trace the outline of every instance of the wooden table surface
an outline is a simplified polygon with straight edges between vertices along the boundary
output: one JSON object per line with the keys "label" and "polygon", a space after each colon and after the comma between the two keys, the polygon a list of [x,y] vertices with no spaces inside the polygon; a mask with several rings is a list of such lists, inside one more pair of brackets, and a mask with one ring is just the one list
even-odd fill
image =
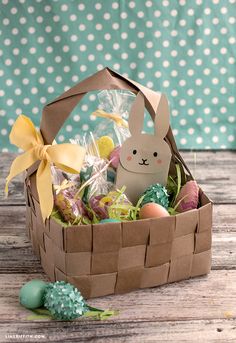
{"label": "wooden table surface", "polygon": [[11,162],[13,158],[12,154],[5,153],[0,156],[0,342],[86,342],[203,342],[236,342],[236,152],[186,152],[182,154],[198,182],[214,202],[213,235],[213,251],[212,270],[209,275],[156,288],[136,291],[128,294],[104,297],[90,300],[89,304],[96,307],[116,309],[120,311],[118,316],[113,317],[106,321],[95,321],[87,319],[80,319],[73,322],[66,322],[43,320],[28,320],[29,311],[20,306],[18,300],[18,293],[21,286],[26,282],[34,278],[46,279],[39,262],[32,252],[31,245],[26,236],[24,199],[23,194],[22,177],[17,177],[11,185],[8,199],[4,199],[3,193],[5,178]]}

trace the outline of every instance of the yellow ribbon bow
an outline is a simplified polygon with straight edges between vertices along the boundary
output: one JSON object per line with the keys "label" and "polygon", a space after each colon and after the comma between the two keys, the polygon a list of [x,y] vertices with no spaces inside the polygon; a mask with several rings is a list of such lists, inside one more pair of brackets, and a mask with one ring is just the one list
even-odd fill
{"label": "yellow ribbon bow", "polygon": [[21,114],[17,119],[12,128],[10,135],[10,142],[25,151],[22,155],[16,157],[11,166],[9,175],[7,175],[5,192],[8,194],[8,183],[17,175],[26,170],[37,161],[41,160],[36,175],[36,183],[42,215],[44,222],[49,217],[53,209],[54,202],[53,197],[52,187],[51,164],[53,163],[65,172],[74,173],[79,173],[85,156],[85,149],[79,145],[66,143],[65,144],[45,145],[41,133],[37,131],[32,122],[29,118]]}
{"label": "yellow ribbon bow", "polygon": [[98,109],[96,111],[92,113],[92,114],[96,116],[110,119],[114,121],[118,126],[122,126],[126,128],[128,128],[128,124],[126,120],[121,117],[120,115],[113,113],[108,113],[102,110]]}

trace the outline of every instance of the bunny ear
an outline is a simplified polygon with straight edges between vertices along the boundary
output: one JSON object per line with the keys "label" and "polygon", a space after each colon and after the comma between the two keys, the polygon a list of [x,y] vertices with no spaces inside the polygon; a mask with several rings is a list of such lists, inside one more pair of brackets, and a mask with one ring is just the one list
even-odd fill
{"label": "bunny ear", "polygon": [[144,110],[145,106],[144,101],[144,97],[141,92],[138,92],[138,93],[133,103],[130,111],[129,120],[129,129],[132,136],[135,135],[139,134],[141,133],[143,128],[144,114]]}
{"label": "bunny ear", "polygon": [[158,105],[155,117],[154,123],[155,131],[155,135],[159,137],[160,138],[164,138],[166,135],[169,129],[170,122],[170,118],[169,107],[167,97],[163,94],[162,94]]}

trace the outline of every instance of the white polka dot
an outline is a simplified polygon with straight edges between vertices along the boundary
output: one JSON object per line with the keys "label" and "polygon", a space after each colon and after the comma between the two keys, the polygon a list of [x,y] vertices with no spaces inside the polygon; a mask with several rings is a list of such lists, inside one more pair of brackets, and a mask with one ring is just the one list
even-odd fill
{"label": "white polka dot", "polygon": [[168,60],[164,60],[162,64],[164,68],[170,67],[169,66],[170,64]]}
{"label": "white polka dot", "polygon": [[197,118],[196,121],[197,124],[200,125],[203,123],[203,119],[201,118]]}
{"label": "white polka dot", "polygon": [[178,15],[178,11],[174,9],[173,10],[172,9],[170,13],[172,17],[176,17]]}
{"label": "white polka dot", "polygon": [[220,112],[224,114],[225,113],[227,113],[227,108],[225,107],[221,107],[220,110]]}
{"label": "white polka dot", "polygon": [[128,35],[126,32],[122,32],[124,33],[121,33],[121,38],[123,39],[127,39]]}
{"label": "white polka dot", "polygon": [[87,38],[89,41],[93,41],[95,37],[94,36],[93,34],[89,34],[87,37]]}
{"label": "white polka dot", "polygon": [[235,64],[235,60],[234,57],[230,57],[228,60],[229,64]]}
{"label": "white polka dot", "polygon": [[63,135],[59,135],[58,138],[59,141],[62,142],[66,139],[65,138]]}
{"label": "white polka dot", "polygon": [[26,105],[30,104],[30,99],[28,98],[24,98],[23,100],[23,104]]}
{"label": "white polka dot", "polygon": [[187,32],[188,37],[189,36],[193,36],[195,33],[196,32],[192,29],[189,29]]}
{"label": "white polka dot", "polygon": [[171,91],[171,95],[174,97],[176,97],[178,95],[178,91],[174,89],[174,90]]}
{"label": "white polka dot", "polygon": [[234,116],[229,116],[228,119],[229,122],[232,123],[236,121],[234,120],[236,120]]}
{"label": "white polka dot", "polygon": [[[99,23],[95,25],[96,30],[98,31],[102,30],[103,27],[102,24]],[[119,26],[119,25],[118,24],[118,26]],[[117,28],[118,30],[118,27]]]}
{"label": "white polka dot", "polygon": [[31,47],[29,50],[30,54],[35,54],[37,50],[36,49],[35,47]]}
{"label": "white polka dot", "polygon": [[1,133],[3,136],[7,135],[8,132],[7,131],[4,127],[2,130],[1,128]]}
{"label": "white polka dot", "polygon": [[76,42],[78,40],[78,36],[74,34],[72,35],[71,35],[70,39],[72,42]]}
{"label": "white polka dot", "polygon": [[212,81],[213,84],[215,85],[219,83],[219,79],[217,78],[213,78]]}
{"label": "white polka dot", "polygon": [[[62,27],[62,31],[65,32],[67,32],[69,29],[68,25],[63,25]],[[81,31],[80,25],[79,28]]]}
{"label": "white polka dot", "polygon": [[77,16],[74,14],[72,14],[69,18],[71,22],[72,20],[72,22],[77,20]]}
{"label": "white polka dot", "polygon": [[229,77],[228,79],[228,83],[233,84],[235,83],[235,77]]}
{"label": "white polka dot", "polygon": [[172,30],[171,33],[170,33],[172,37],[176,37],[178,35],[178,31],[176,30]]}
{"label": "white polka dot", "polygon": [[229,10],[225,7],[222,7],[220,10],[220,11],[222,14],[226,14],[228,11]]}
{"label": "white polka dot", "polygon": [[16,88],[14,92],[15,92],[16,95],[20,95],[22,92],[20,88]]}
{"label": "white polka dot", "polygon": [[164,28],[169,27],[170,23],[169,20],[164,20],[162,23],[163,27],[166,27]]}
{"label": "white polka dot", "polygon": [[217,136],[213,136],[212,139],[213,142],[216,143],[219,141],[219,137]]}
{"label": "white polka dot", "polygon": [[201,39],[197,39],[196,42],[195,42],[197,46],[201,46],[203,44],[203,40]]}
{"label": "white polka dot", "polygon": [[211,109],[209,108],[204,108],[204,112],[207,116],[211,111]]}
{"label": "white polka dot", "polygon": [[139,74],[138,72],[138,76],[141,80],[142,79],[145,77],[145,73],[144,72],[140,72]]}
{"label": "white polka dot", "polygon": [[22,81],[22,82],[24,85],[28,85],[29,83],[29,79],[28,78],[24,78]]}
{"label": "white polka dot", "polygon": [[128,56],[130,56],[126,53],[122,53],[121,56],[122,59],[124,60],[128,59]]}
{"label": "white polka dot", "polygon": [[204,143],[203,142],[203,138],[199,136],[199,137],[196,138],[197,145],[198,144]]}
{"label": "white polka dot", "polygon": [[176,57],[178,55],[178,51],[176,50],[172,50],[171,53],[170,53],[172,57]]}
{"label": "white polka dot", "polygon": [[156,71],[155,73],[155,77],[160,78],[162,74],[161,73],[160,71]]}
{"label": "white polka dot", "polygon": [[174,136],[177,136],[178,134],[178,130],[177,129],[173,129],[172,131]]}
{"label": "white polka dot", "polygon": [[202,79],[196,79],[195,82],[195,84],[199,86],[202,85]]}
{"label": "white polka dot", "polygon": [[194,128],[189,128],[188,130],[188,134],[193,135],[195,131]]}
{"label": "white polka dot", "polygon": [[227,93],[227,89],[225,87],[221,87],[220,90],[221,95],[222,94],[226,94]]}
{"label": "white polka dot", "polygon": [[138,54],[138,58],[141,59],[143,59],[145,56],[144,52],[139,52]]}
{"label": "white polka dot", "polygon": [[64,5],[61,5],[61,11],[63,11],[63,12],[68,10],[68,6],[66,4],[62,4]]}
{"label": "white polka dot", "polygon": [[231,142],[233,142],[235,139],[234,135],[229,135],[228,137],[228,141]]}
{"label": "white polka dot", "polygon": [[185,19],[181,19],[179,22],[179,25],[183,27],[186,26],[186,20]]}
{"label": "white polka dot", "polygon": [[215,37],[215,38],[212,39],[212,44],[217,45],[219,43],[219,39]]}
{"label": "white polka dot", "polygon": [[207,126],[204,128],[204,132],[207,133],[207,134],[211,132],[211,128]]}
{"label": "white polka dot", "polygon": [[35,87],[34,86],[31,90],[32,95],[33,94],[37,94],[38,93],[38,89]]}
{"label": "white polka dot", "polygon": [[106,59],[104,60],[109,60],[107,61],[111,60],[112,57],[111,54],[105,54],[104,58]]}
{"label": "white polka dot", "polygon": [[219,99],[217,97],[213,97],[212,100],[213,105],[214,104],[218,104],[219,103]]}
{"label": "white polka dot", "polygon": [[179,85],[183,87],[184,86],[186,85],[186,81],[182,79],[182,80],[179,81]]}
{"label": "white polka dot", "polygon": [[163,87],[168,88],[170,84],[171,83],[167,80],[166,80],[164,81],[163,82]]}
{"label": "white polka dot", "polygon": [[47,88],[48,93],[53,93],[54,91],[54,87],[51,86]]}
{"label": "white polka dot", "polygon": [[[113,2],[112,4],[112,8],[114,9],[118,9],[119,8],[119,4],[117,2]],[[133,1],[129,3],[129,7],[132,8],[136,7],[135,6],[135,5],[134,1]]]}
{"label": "white polka dot", "polygon": [[154,13],[155,18],[156,17],[160,17],[161,16],[161,12],[159,10],[155,10]]}
{"label": "white polka dot", "polygon": [[154,55],[156,56],[154,57],[160,58],[161,56],[161,51],[155,51]]}
{"label": "white polka dot", "polygon": [[187,139],[185,138],[181,138],[180,141],[181,145],[185,145],[187,143]]}
{"label": "white polka dot", "polygon": [[135,42],[131,42],[129,45],[129,46],[131,49],[135,49],[136,47],[136,43]]}
{"label": "white polka dot", "polygon": [[5,65],[10,66],[12,63],[11,58],[10,60],[9,58],[5,60]]}
{"label": "white polka dot", "polygon": [[87,66],[85,65],[81,65],[80,67],[80,71],[83,72],[85,72],[87,70]]}
{"label": "white polka dot", "polygon": [[219,120],[218,117],[212,117],[212,123],[215,123],[213,124],[218,123]]}
{"label": "white polka dot", "polygon": [[179,102],[180,106],[185,106],[186,104],[186,100],[185,99],[181,99]]}
{"label": "white polka dot", "polygon": [[103,50],[103,45],[101,44],[97,44],[96,46],[96,50],[101,51]]}
{"label": "white polka dot", "polygon": [[212,71],[208,68],[205,68],[203,71],[203,72],[205,75],[209,75],[211,72]]}
{"label": "white polka dot", "polygon": [[161,37],[161,32],[159,31],[155,31],[154,36],[157,38]]}
{"label": "white polka dot", "polygon": [[176,70],[172,70],[171,73],[172,78],[173,77],[177,77],[178,75],[178,71]]}
{"label": "white polka dot", "polygon": [[189,96],[193,96],[194,94],[194,90],[193,89],[189,89],[188,88],[187,93]]}

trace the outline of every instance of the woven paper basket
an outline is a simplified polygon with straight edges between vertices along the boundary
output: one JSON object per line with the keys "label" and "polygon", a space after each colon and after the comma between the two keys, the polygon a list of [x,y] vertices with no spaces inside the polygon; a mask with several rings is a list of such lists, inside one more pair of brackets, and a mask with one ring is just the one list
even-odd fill
{"label": "woven paper basket", "polygon": [[[135,289],[152,287],[210,273],[211,264],[212,203],[201,189],[200,192],[200,208],[173,216],[162,218],[141,220],[128,222],[62,227],[51,218],[44,223],[42,219],[37,195],[35,173],[37,169],[37,164],[28,171],[25,181],[26,207],[26,219],[28,234],[32,242],[34,252],[40,258],[42,266],[45,272],[52,281],[59,280],[67,281],[79,288],[84,297],[88,298],[102,296],[117,293],[124,293]],[[88,91],[104,89],[127,89],[136,94],[141,91],[144,96],[146,108],[153,118],[160,93],[156,93],[106,68],[78,84],[44,108],[40,128],[45,144],[51,144],[53,140],[72,110]],[[175,176],[175,163],[179,164],[187,179],[192,179],[192,175],[178,151],[170,128],[165,139],[171,148],[172,156],[170,174]]]}

